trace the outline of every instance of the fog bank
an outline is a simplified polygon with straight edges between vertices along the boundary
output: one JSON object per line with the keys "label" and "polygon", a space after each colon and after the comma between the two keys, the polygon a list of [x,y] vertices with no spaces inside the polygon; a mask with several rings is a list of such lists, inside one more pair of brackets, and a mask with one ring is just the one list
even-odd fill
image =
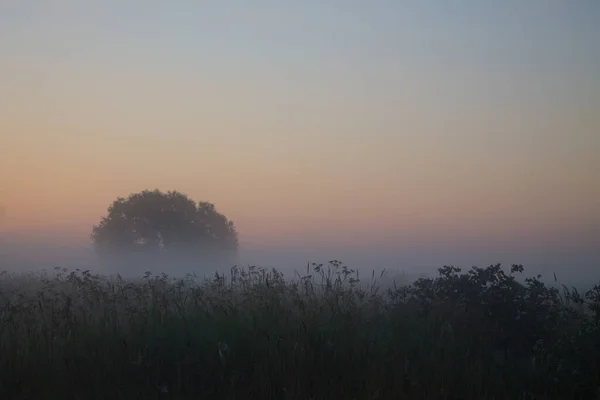
{"label": "fog bank", "polygon": [[49,270],[55,267],[88,269],[96,273],[107,274],[119,274],[129,277],[140,277],[147,271],[154,273],[164,272],[171,276],[179,277],[191,273],[201,277],[211,275],[217,272],[228,272],[233,265],[244,266],[254,265],[269,268],[275,268],[289,278],[293,278],[296,272],[302,275],[306,274],[307,265],[314,263],[326,264],[331,260],[340,260],[350,268],[358,271],[361,278],[369,280],[374,270],[377,277],[385,269],[389,278],[405,274],[412,278],[434,274],[438,268],[444,265],[454,265],[466,269],[474,265],[482,267],[497,263],[508,267],[512,264],[524,264],[526,277],[541,274],[548,280],[556,274],[559,281],[568,285],[584,286],[600,281],[600,249],[588,248],[576,249],[572,251],[540,246],[531,249],[523,248],[474,246],[466,249],[462,248],[450,249],[440,245],[423,246],[403,249],[400,245],[395,248],[380,246],[344,246],[276,245],[256,243],[241,243],[237,257],[228,262],[218,262],[207,257],[203,259],[180,257],[163,263],[155,258],[137,258],[121,259],[118,264],[102,262],[94,251],[92,245],[83,241],[64,241],[50,237],[14,235],[3,234],[0,238],[0,269],[16,272]]}

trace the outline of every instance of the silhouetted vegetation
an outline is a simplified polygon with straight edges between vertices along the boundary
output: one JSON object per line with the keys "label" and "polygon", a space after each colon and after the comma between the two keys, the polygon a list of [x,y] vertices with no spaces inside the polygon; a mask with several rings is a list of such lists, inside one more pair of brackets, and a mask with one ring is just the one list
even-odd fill
{"label": "silhouetted vegetation", "polygon": [[597,399],[600,382],[600,285],[582,295],[575,290],[549,288],[537,277],[519,280],[514,276],[523,272],[523,266],[515,265],[507,272],[497,265],[466,271],[450,266],[443,267],[436,278],[422,278],[407,286],[395,286],[382,293],[374,275],[367,284],[359,281],[358,274],[335,260],[327,266],[312,264],[306,275],[287,282],[276,270],[233,268],[229,276],[219,275],[200,281],[191,276],[181,279],[148,275],[136,282],[92,275],[87,271],[58,271],[57,276],[28,276],[2,275],[0,302],[0,398],[13,399],[157,399],[512,399]]}
{"label": "silhouetted vegetation", "polygon": [[91,237],[98,254],[113,262],[128,261],[121,268],[139,261],[161,260],[163,265],[176,261],[180,263],[184,260],[197,263],[200,259],[205,260],[215,257],[226,259],[237,251],[238,238],[234,223],[217,211],[214,204],[207,202],[196,203],[186,195],[176,191],[162,192],[158,190],[140,192],[132,194],[127,198],[119,198],[110,205],[107,216],[103,217],[99,224],[93,228]]}

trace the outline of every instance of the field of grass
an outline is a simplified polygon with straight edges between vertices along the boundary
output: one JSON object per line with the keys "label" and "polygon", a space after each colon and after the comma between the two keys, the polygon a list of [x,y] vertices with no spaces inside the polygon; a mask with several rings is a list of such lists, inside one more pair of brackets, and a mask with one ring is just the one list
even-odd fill
{"label": "field of grass", "polygon": [[287,280],[277,271],[257,268],[233,269],[228,276],[217,275],[208,280],[148,275],[136,281],[97,276],[85,271],[57,270],[55,275],[19,275],[3,273],[0,279],[0,399],[439,399],[600,399],[600,286],[580,295],[574,290],[548,288],[536,277],[519,282],[514,275],[523,273],[523,266],[515,265],[506,270],[497,265],[463,271],[453,267],[443,267],[436,278],[422,278],[409,285],[380,290],[379,277],[369,276],[369,282],[358,281],[358,275],[336,260],[326,265],[310,265],[305,276]]}

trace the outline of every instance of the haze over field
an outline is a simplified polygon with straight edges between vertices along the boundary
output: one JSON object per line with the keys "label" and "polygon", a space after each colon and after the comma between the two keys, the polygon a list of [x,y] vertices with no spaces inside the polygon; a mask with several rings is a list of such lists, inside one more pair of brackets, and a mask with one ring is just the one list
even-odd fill
{"label": "haze over field", "polygon": [[3,268],[23,268],[57,263],[95,265],[89,234],[115,198],[146,189],[179,190],[197,201],[210,201],[237,226],[240,238],[239,262],[299,269],[308,262],[338,259],[367,272],[376,269],[429,271],[444,264],[474,265],[524,263],[529,272],[556,272],[562,280],[599,280],[600,253],[600,3],[593,1],[563,2],[554,1],[370,2],[347,1],[207,2],[107,1],[99,2],[0,2],[0,255]]}

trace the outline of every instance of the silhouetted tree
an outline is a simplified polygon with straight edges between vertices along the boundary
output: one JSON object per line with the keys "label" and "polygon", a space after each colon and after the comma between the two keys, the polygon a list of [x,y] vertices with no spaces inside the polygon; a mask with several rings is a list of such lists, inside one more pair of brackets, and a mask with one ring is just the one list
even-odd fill
{"label": "silhouetted tree", "polygon": [[101,255],[112,255],[141,254],[154,256],[163,255],[188,256],[190,259],[218,255],[230,255],[237,251],[237,234],[234,224],[216,210],[215,206],[208,202],[196,203],[186,195],[176,191],[162,192],[158,190],[151,191],[146,190],[131,195],[127,198],[117,198],[108,209],[108,215],[102,218],[99,224],[93,227],[91,236],[97,252]]}

